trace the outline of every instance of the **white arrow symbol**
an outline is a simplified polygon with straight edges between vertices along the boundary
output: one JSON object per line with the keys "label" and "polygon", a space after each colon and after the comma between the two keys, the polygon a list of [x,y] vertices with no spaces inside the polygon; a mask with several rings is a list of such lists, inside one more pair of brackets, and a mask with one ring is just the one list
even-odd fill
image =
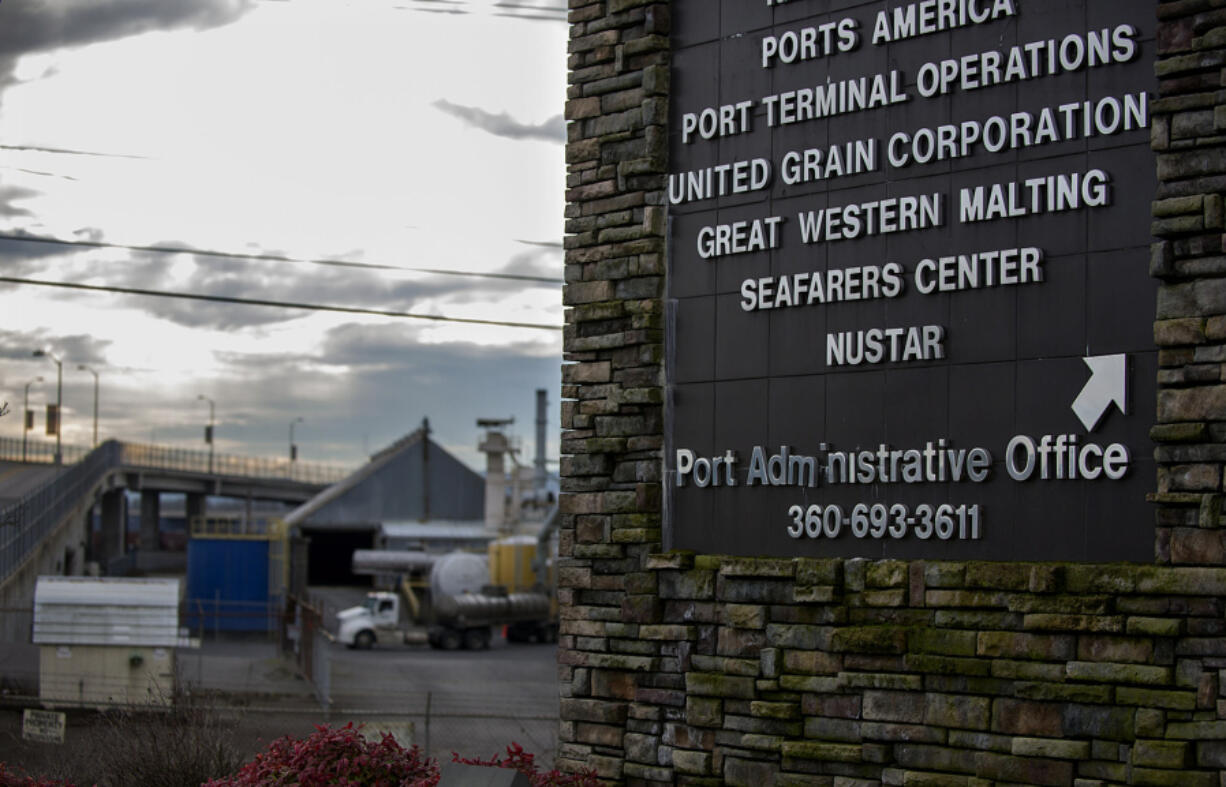
{"label": "white arrow symbol", "polygon": [[1127,355],[1121,354],[1108,356],[1088,357],[1083,359],[1091,371],[1091,377],[1072,404],[1072,409],[1088,431],[1093,431],[1113,402],[1123,414],[1127,412],[1126,390],[1127,386]]}

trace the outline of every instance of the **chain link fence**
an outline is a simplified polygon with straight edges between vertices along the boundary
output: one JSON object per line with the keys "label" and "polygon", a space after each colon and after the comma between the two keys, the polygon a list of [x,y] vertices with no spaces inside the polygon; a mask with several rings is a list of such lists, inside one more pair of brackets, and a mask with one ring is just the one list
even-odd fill
{"label": "chain link fence", "polygon": [[[559,723],[555,648],[547,645],[515,645],[498,638],[489,651],[437,651],[422,647],[397,646],[357,652],[332,641],[324,624],[324,609],[292,601],[271,635],[215,633],[207,626],[188,632],[201,638],[200,648],[181,648],[174,652],[174,681],[166,688],[176,701],[206,708],[225,727],[239,756],[247,761],[278,736],[308,736],[318,724],[360,724],[369,736],[388,731],[404,745],[416,744],[441,762],[450,762],[453,751],[470,758],[503,754],[512,741],[536,755],[539,765],[550,766],[553,760]],[[103,735],[115,712],[141,711],[141,706],[99,701],[47,703],[40,699],[40,659],[55,659],[55,649],[30,644],[31,610],[0,608],[1,630],[26,631],[25,639],[0,642],[0,760],[36,771],[56,765],[52,744],[35,744],[21,739],[21,711],[51,706],[68,714],[66,741],[59,754],[67,756]],[[116,695],[126,686],[123,677],[112,677]],[[147,715],[131,723],[157,725],[156,718]],[[94,674],[94,687],[113,685]]]}

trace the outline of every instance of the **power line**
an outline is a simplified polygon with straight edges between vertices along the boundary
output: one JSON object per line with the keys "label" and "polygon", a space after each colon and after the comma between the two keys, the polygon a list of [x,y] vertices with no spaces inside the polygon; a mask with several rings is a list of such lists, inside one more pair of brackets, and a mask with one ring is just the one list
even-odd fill
{"label": "power line", "polygon": [[375,270],[390,270],[439,275],[559,284],[563,284],[565,280],[558,278],[517,274],[467,271],[401,266],[383,263],[371,263],[343,260],[332,260],[312,258],[297,258],[280,255],[230,252],[183,247],[124,244],[111,242],[63,239],[23,234],[0,234],[0,240],[38,243],[90,248],[107,248],[164,254],[187,254],[218,258],[277,262]]}
{"label": "power line", "polygon": [[90,291],[213,302],[240,305],[257,306],[327,312],[369,315],[482,325],[556,331],[562,331],[562,326],[543,324],[453,317],[321,304],[240,298],[225,296],[76,283],[9,277],[0,277],[0,282]]}

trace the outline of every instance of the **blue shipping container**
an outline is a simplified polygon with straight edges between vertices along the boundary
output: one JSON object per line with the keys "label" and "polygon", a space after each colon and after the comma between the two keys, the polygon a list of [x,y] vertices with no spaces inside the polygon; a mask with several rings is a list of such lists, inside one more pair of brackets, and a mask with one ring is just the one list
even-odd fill
{"label": "blue shipping container", "polygon": [[192,634],[222,631],[269,631],[275,625],[276,611],[269,605],[269,542],[260,540],[193,538],[188,542],[187,607],[186,620]]}

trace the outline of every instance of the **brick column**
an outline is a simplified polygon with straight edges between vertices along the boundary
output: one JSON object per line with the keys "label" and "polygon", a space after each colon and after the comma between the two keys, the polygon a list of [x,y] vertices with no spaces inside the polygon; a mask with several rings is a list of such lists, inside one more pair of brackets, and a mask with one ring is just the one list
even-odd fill
{"label": "brick column", "polygon": [[652,685],[659,658],[637,640],[639,625],[654,622],[659,612],[654,575],[645,570],[645,556],[660,546],[663,394],[664,190],[667,162],[667,93],[669,77],[669,4],[639,0],[571,0],[570,82],[568,100],[565,325],[562,406],[562,478],[559,589],[562,612],[559,660],[563,685],[562,724],[558,763],[563,769],[594,767],[604,779],[622,779],[638,684]]}
{"label": "brick column", "polygon": [[1183,0],[1158,3],[1159,59],[1155,67],[1159,82],[1159,97],[1153,106],[1152,145],[1156,153],[1159,185],[1154,207],[1151,273],[1161,281],[1154,332],[1160,351],[1156,423],[1151,434],[1156,443],[1158,522],[1156,561],[1174,564],[1226,564],[1226,531],[1221,529],[1223,465],[1226,460],[1226,259],[1223,255],[1223,191],[1226,187],[1226,55],[1222,47],[1226,10],[1210,0]]}

